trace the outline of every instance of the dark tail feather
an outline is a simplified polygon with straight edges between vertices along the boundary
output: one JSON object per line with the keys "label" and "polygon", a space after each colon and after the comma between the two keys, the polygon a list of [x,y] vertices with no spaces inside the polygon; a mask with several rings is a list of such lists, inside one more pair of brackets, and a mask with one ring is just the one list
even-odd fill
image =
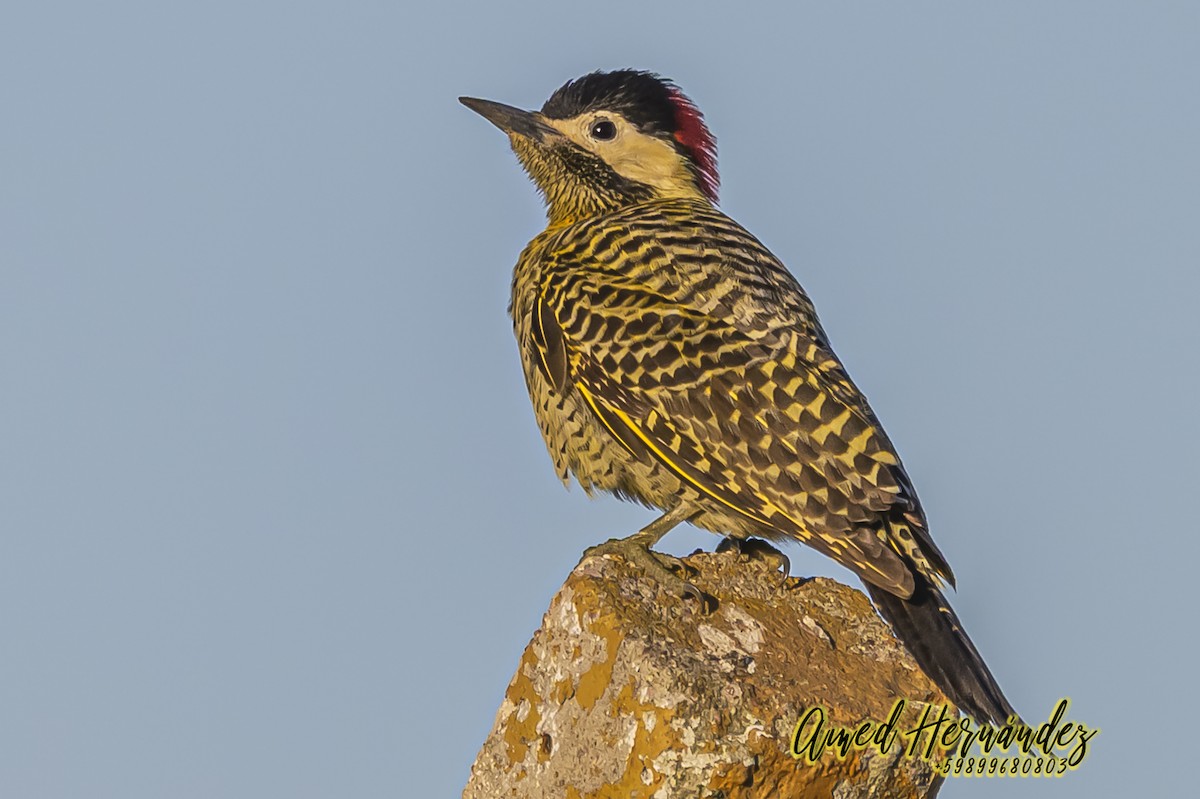
{"label": "dark tail feather", "polygon": [[905,600],[868,583],[867,589],[880,614],[891,624],[895,632],[922,669],[954,704],[978,722],[1000,726],[1017,713],[1005,697],[941,591],[920,578],[911,599]]}

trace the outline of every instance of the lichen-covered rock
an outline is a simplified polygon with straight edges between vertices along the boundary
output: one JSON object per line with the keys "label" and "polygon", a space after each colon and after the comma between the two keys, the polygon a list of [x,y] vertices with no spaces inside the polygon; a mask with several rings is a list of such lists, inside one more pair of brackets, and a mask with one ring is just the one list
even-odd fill
{"label": "lichen-covered rock", "polygon": [[899,745],[884,756],[869,747],[840,760],[828,751],[816,765],[791,757],[792,733],[802,712],[819,704],[828,710],[828,723],[848,727],[866,719],[885,720],[899,696],[911,700],[906,719],[915,717],[922,700],[942,704],[946,700],[916,666],[861,593],[828,579],[784,579],[763,564],[733,552],[689,556],[692,582],[719,601],[716,610],[703,616],[696,601],[668,595],[637,568],[614,556],[585,558],[553,599],[509,686],[492,730],[474,764],[463,799],[507,797],[590,799],[661,797],[839,797],[932,797],[940,783],[927,762],[901,756]]}

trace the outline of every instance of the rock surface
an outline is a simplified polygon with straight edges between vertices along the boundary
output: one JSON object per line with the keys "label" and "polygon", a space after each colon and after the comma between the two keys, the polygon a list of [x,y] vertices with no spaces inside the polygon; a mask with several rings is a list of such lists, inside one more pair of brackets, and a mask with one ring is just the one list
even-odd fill
{"label": "rock surface", "polygon": [[902,743],[884,755],[868,747],[841,759],[828,751],[816,765],[791,757],[792,735],[800,714],[817,704],[828,710],[827,725],[852,726],[866,719],[886,720],[898,696],[909,700],[901,729],[914,727],[923,702],[946,703],[893,636],[862,593],[828,579],[783,578],[762,561],[732,551],[686,557],[692,582],[719,602],[706,616],[695,600],[670,596],[639,569],[614,556],[586,558],[572,573],[552,601],[507,690],[493,728],[475,762],[463,799],[565,797],[569,799],[675,797],[925,797],[934,795],[941,782],[926,761],[901,756]]}

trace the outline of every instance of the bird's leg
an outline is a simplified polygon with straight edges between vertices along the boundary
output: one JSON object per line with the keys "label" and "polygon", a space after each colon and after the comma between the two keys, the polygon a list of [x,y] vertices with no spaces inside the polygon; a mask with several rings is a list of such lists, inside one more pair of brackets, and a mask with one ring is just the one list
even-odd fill
{"label": "bird's leg", "polygon": [[781,551],[763,539],[728,536],[722,540],[715,550],[719,553],[732,550],[750,559],[762,562],[773,570],[781,570],[785,582],[790,573],[790,559]]}
{"label": "bird's leg", "polygon": [[681,522],[687,521],[697,513],[697,509],[685,502],[681,502],[636,533],[624,538],[615,538],[585,550],[582,560],[589,557],[610,554],[617,554],[640,566],[666,587],[686,596],[693,596],[699,601],[702,610],[708,609],[705,595],[695,586],[675,573],[670,566],[676,566],[684,570],[682,562],[671,556],[655,552],[651,549],[664,535]]}

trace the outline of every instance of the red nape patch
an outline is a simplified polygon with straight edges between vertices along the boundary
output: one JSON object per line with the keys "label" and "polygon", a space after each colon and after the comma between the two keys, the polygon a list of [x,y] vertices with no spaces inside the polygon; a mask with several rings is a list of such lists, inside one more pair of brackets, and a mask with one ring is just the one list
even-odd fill
{"label": "red nape patch", "polygon": [[719,176],[717,168],[715,139],[704,122],[703,116],[698,107],[675,86],[669,88],[670,98],[675,110],[676,131],[674,137],[690,154],[696,166],[699,179],[703,193],[714,203],[718,202]]}

